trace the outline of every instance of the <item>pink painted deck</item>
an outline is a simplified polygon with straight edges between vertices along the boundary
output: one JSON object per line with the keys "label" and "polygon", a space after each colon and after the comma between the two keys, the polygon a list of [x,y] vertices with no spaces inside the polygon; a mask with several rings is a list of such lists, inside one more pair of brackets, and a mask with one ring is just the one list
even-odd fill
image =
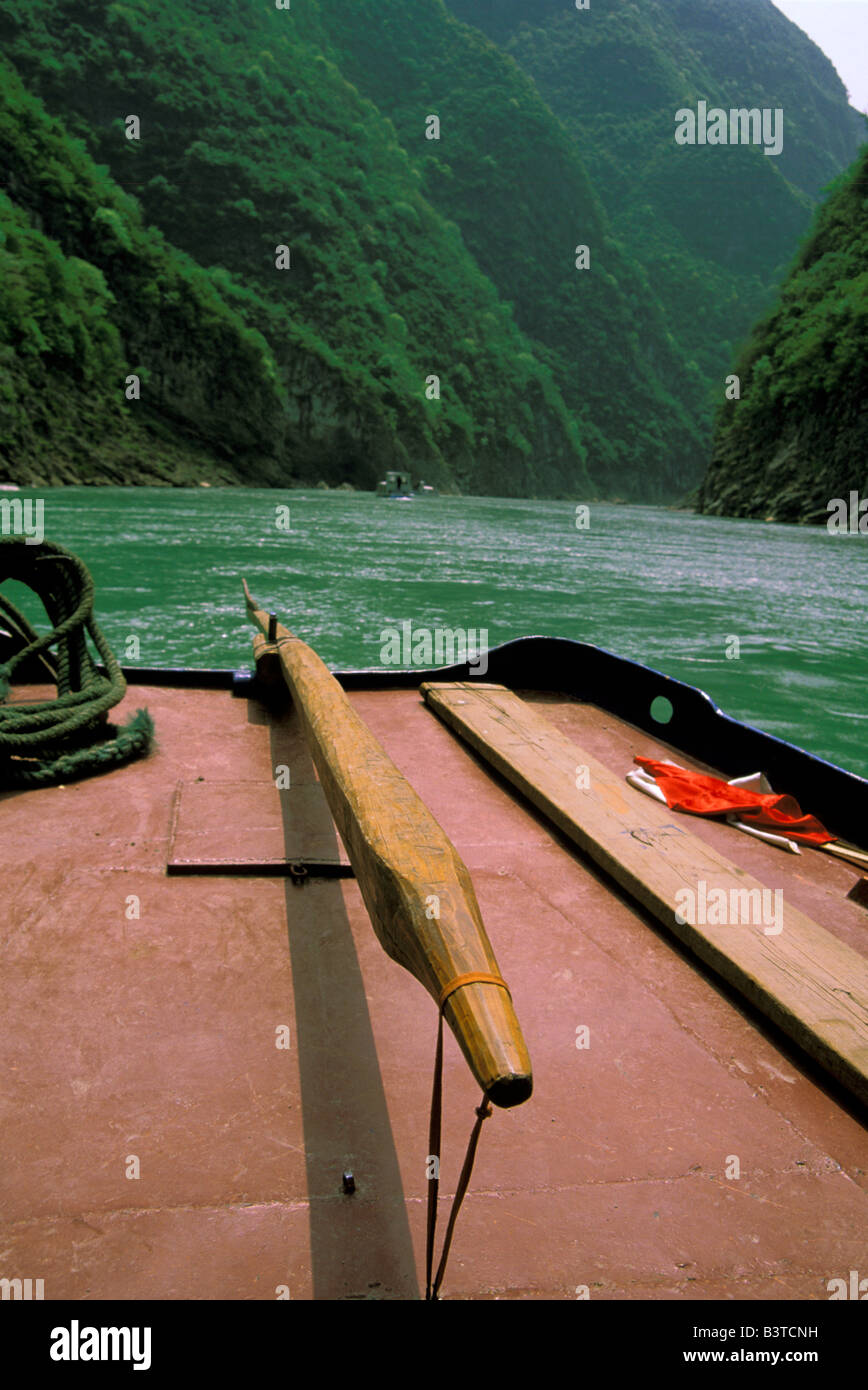
{"label": "pink painted deck", "polygon": [[[147,704],[157,724],[157,751],[146,761],[76,785],[0,797],[2,1062],[0,1201],[0,1276],[44,1278],[46,1299],[274,1299],[282,1287],[295,1299],[417,1299],[424,1260],[427,1123],[437,1009],[420,985],[381,951],[353,879],[166,875],[177,783],[193,784],[184,842],[220,859],[256,854],[249,821],[273,800],[275,766],[289,765],[293,792],[316,782],[291,712],[278,716],[225,692],[137,687],[120,713]],[[459,1221],[443,1295],[455,1299],[572,1299],[586,1286],[592,1299],[828,1299],[827,1281],[868,1267],[868,1142],[861,1122],[806,1063],[605,880],[440,724],[414,691],[357,692],[350,698],[450,836],[466,863],[534,1061],[535,1095],[515,1111],[496,1111],[485,1126],[470,1191]],[[791,860],[725,826],[692,820],[689,827],[771,886],[786,872],[788,898],[863,953],[868,941],[868,911],[847,897],[859,871],[811,852]],[[626,773],[634,755],[673,752],[589,705],[539,695],[545,714],[601,760]],[[456,1045],[447,1031],[442,1196],[445,1215],[479,1096]],[[277,829],[266,808],[261,823],[273,856]],[[341,1193],[344,1168],[355,1174],[355,1195]],[[576,1048],[578,1029],[589,1028],[589,1047]]]}

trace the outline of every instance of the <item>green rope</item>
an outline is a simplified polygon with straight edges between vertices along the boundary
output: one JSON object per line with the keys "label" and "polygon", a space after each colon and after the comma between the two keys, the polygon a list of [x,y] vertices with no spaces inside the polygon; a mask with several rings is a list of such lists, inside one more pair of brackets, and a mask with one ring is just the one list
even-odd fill
{"label": "green rope", "polygon": [[[116,660],[93,616],[94,584],[87,567],[67,549],[46,541],[31,545],[20,537],[0,538],[0,581],[13,578],[29,586],[40,597],[53,628],[41,637],[15,605],[0,593],[0,625],[22,645],[5,664],[0,665],[0,789],[27,788],[71,781],[142,756],[151,748],[154,727],[147,710],[140,710],[121,729],[106,721],[107,712],[123,698],[127,684]],[[15,670],[38,660],[57,687],[56,699],[24,704],[6,703]],[[99,671],[86,644],[89,635],[106,670]]]}

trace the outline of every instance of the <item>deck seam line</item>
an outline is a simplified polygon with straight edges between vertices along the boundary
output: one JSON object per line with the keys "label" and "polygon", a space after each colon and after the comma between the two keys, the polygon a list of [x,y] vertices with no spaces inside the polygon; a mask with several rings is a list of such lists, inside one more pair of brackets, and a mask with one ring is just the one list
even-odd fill
{"label": "deck seam line", "polygon": [[[133,1216],[195,1211],[222,1213],[271,1209],[284,1209],[291,1213],[308,1209],[314,1204],[343,1202],[347,1199],[341,1192],[288,1202],[275,1200],[247,1203],[162,1205],[154,1207],[91,1209],[67,1213],[46,1213],[7,1223],[1,1228],[9,1232],[16,1228],[47,1222],[107,1220],[116,1216]],[[501,1199],[526,1195],[535,1196],[560,1195],[581,1192],[585,1189],[631,1187],[638,1185],[669,1185],[691,1179],[704,1177],[718,1185],[723,1181],[718,1175],[689,1172],[665,1176],[612,1179],[550,1187],[483,1189],[470,1189],[466,1198]],[[770,1200],[755,1193],[742,1191],[730,1185],[723,1190],[768,1204]],[[404,1195],[404,1202],[409,1205],[427,1204],[427,1196]],[[866,1197],[864,1190],[850,1179],[844,1170],[836,1169],[830,1176],[842,1174],[862,1197]],[[798,1170],[769,1170],[769,1177],[783,1177],[796,1174]],[[453,1194],[441,1191],[440,1201],[448,1201]],[[814,1173],[813,1178],[826,1175]]]}

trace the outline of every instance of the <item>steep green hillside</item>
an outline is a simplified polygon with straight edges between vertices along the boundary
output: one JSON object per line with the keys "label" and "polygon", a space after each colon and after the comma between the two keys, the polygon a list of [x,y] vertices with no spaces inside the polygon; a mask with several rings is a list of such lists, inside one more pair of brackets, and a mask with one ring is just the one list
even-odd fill
{"label": "steep green hillside", "polygon": [[[227,10],[202,2],[178,6],[171,0],[135,0],[129,5],[84,4],[79,0],[31,0],[27,7],[5,0],[0,5],[0,42],[30,87],[141,205],[144,217],[207,272],[213,291],[267,341],[283,403],[279,426],[270,437],[276,475],[372,485],[386,467],[407,466],[441,486],[511,494],[588,492],[581,433],[565,407],[550,370],[512,320],[510,310],[474,262],[456,229],[420,193],[420,177],[399,146],[389,122],[347,82],[319,42],[311,17],[242,2]],[[127,140],[124,121],[132,113],[141,121],[141,140]],[[290,247],[290,270],[276,269],[276,247]],[[429,398],[426,381],[441,377],[441,399]],[[243,394],[247,377],[225,370]],[[29,212],[43,216],[37,199]]]}
{"label": "steep green hillside", "polygon": [[[6,190],[0,194],[0,468],[18,481],[192,481],[200,477],[268,479],[267,455],[279,422],[281,407],[268,348],[220,299],[203,272],[167,246],[158,231],[143,228],[138,209],[23,89],[7,66],[0,63],[0,157]],[[126,399],[126,379],[132,372],[141,379],[141,399]]]}
{"label": "steep green hillside", "polygon": [[[16,481],[75,477],[351,482],[369,488],[387,467],[407,468],[443,488],[509,495],[601,495],[664,501],[699,483],[714,400],[737,346],[806,227],[816,189],[852,156],[857,135],[839,83],[819,53],[764,0],[612,0],[582,14],[565,0],[513,1],[302,0],[283,10],[266,0],[0,0],[0,159],[7,172],[0,214],[4,284],[0,291],[0,465]],[[784,105],[788,121],[784,155],[776,161],[755,150],[676,149],[673,111],[699,99]],[[142,400],[126,401],[122,388],[130,372],[142,378]],[[590,247],[590,269],[576,269],[576,247]]]}
{"label": "steep green hillside", "polygon": [[735,369],[741,379],[741,399],[727,403],[720,411],[711,466],[699,495],[699,509],[710,513],[743,516],[774,516],[778,521],[827,521],[830,500],[847,499],[852,489],[868,500],[868,147],[851,170],[836,183],[782,289],[775,311],[758,326]]}
{"label": "steep green hillside", "polygon": [[[670,496],[701,476],[702,436],[698,422],[702,390],[698,373],[680,357],[646,277],[615,242],[575,146],[528,80],[482,36],[448,18],[440,0],[416,0],[410,13],[404,0],[330,0],[320,10],[342,70],[392,121],[399,142],[421,174],[426,197],[458,225],[477,261],[513,306],[517,322],[550,361],[567,404],[579,416],[588,442],[590,475],[606,492],[650,498]],[[590,270],[576,270],[576,246],[590,247]],[[431,114],[440,119],[440,140],[426,139],[426,119]]]}
{"label": "steep green hillside", "polygon": [[[578,12],[569,0],[446,0],[452,12],[482,29],[524,69],[574,140],[617,237],[628,254],[645,267],[685,361],[697,365],[704,381],[704,402],[719,402],[732,357],[758,316],[771,304],[773,290],[807,228],[820,190],[851,163],[865,134],[865,121],[848,106],[844,86],[821,51],[768,0],[594,0],[590,10]],[[723,108],[782,108],[784,115],[783,152],[773,157],[754,147],[676,146],[674,113],[681,108],[696,110],[699,99]]]}
{"label": "steep green hillside", "polygon": [[[86,4],[79,0],[0,0],[0,41],[28,84],[140,204],[146,218],[200,265],[232,275],[243,296],[212,276],[220,292],[267,339],[286,398],[286,442],[275,450],[280,466],[370,484],[385,466],[406,464],[440,484],[496,493],[571,493],[589,489],[650,497],[669,496],[700,476],[700,436],[684,402],[691,392],[652,292],[608,236],[575,150],[526,79],[489,44],[452,21],[439,0],[418,0],[409,25],[400,3],[304,4],[286,12],[245,0],[228,9],[198,0],[134,0],[125,5]],[[442,116],[452,125],[438,144],[423,138],[430,94],[416,107],[379,78],[420,69],[451,96]],[[292,271],[276,272],[273,249],[282,242],[292,247]],[[574,247],[584,241],[592,245],[592,271],[576,271]],[[123,119],[132,112],[141,119],[141,140],[126,140]],[[441,377],[442,400],[427,400],[424,383],[431,374]]]}

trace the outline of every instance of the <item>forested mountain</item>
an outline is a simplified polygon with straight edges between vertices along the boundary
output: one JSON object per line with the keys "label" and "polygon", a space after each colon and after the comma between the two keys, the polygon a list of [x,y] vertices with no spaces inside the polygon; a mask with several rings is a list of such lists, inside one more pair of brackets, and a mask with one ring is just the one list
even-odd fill
{"label": "forested mountain", "polygon": [[[5,70],[2,163],[13,210],[53,241],[52,260],[84,262],[91,282],[105,281],[102,315],[117,331],[121,355],[89,374],[89,400],[78,391],[84,364],[28,330],[32,321],[78,316],[63,287],[41,289],[40,247],[18,236],[4,247],[31,305],[19,305],[4,329],[13,366],[4,391],[7,425],[0,442],[18,477],[72,476],[86,453],[94,476],[115,451],[113,434],[89,428],[90,413],[123,414],[123,453],[144,425],[160,427],[147,472],[162,472],[163,441],[193,450],[187,468],[175,462],[168,476],[197,476],[210,449],[225,474],[257,482],[303,477],[372,485],[385,467],[411,465],[436,483],[494,492],[564,491],[587,487],[581,438],[551,378],[450,225],[420,196],[417,177],[383,118],[348,85],[317,44],[303,38],[289,15],[250,4],[212,12],[211,6],[147,0],[128,6],[75,3],[18,5],[0,4],[0,42],[35,96],[25,97]],[[142,230],[125,249],[97,234],[105,221]],[[142,402],[124,400],[125,375],[142,367]],[[258,345],[261,361],[239,358],[232,335]],[[433,373],[445,378],[441,400],[427,400],[424,382]],[[141,122],[141,140],[126,140],[124,118],[133,112]],[[290,270],[275,269],[278,245],[290,247]],[[155,274],[151,251],[162,245],[166,274]],[[213,318],[230,341],[217,340]],[[42,105],[63,118],[47,120]]]}
{"label": "forested mountain", "polygon": [[[698,408],[704,417],[710,401],[720,401],[733,356],[759,315],[772,304],[772,292],[808,227],[819,192],[851,163],[866,135],[865,120],[848,105],[844,86],[827,57],[768,0],[595,0],[586,13],[560,0],[446,0],[454,14],[484,30],[526,71],[575,142],[614,233],[631,259],[643,266],[663,307],[684,363],[698,367],[705,393]],[[712,107],[782,109],[784,126],[782,154],[767,157],[760,147],[678,147],[672,137],[674,112],[682,108],[696,109],[700,99]]]}
{"label": "forested mountain", "polygon": [[[619,248],[572,139],[552,115],[534,84],[482,36],[450,20],[438,0],[421,0],[408,10],[406,0],[331,0],[321,8],[331,41],[346,76],[392,120],[398,141],[421,173],[424,196],[457,225],[479,265],[511,305],[518,324],[552,368],[565,401],[580,422],[592,480],[607,495],[669,497],[701,475],[702,433],[697,410],[702,387],[697,371],[682,360],[643,270]],[[440,121],[440,141],[424,140],[424,114],[435,113]],[[589,247],[590,270],[577,270],[575,248]]]}
{"label": "forested mountain", "polygon": [[[741,380],[741,399],[727,402],[720,410],[711,466],[698,497],[700,509],[710,513],[773,518],[780,521],[830,521],[829,503],[838,498],[847,503],[847,530],[853,527],[849,493],[868,498],[868,147],[850,171],[837,181],[784,285],[774,311],[757,328],[735,369]],[[856,511],[856,526],[868,525]]]}
{"label": "forested mountain", "polygon": [[[0,193],[0,462],[11,479],[34,482],[179,480],[197,475],[233,479],[232,458],[261,455],[267,449],[282,409],[269,347],[221,298],[204,272],[167,245],[155,228],[144,228],[137,204],[119,190],[3,64],[1,68],[0,152],[5,188]],[[141,402],[126,402],[127,373],[137,373],[143,385]]]}
{"label": "forested mountain", "polygon": [[[347,481],[369,488],[387,467],[407,468],[443,488],[511,495],[601,495],[662,501],[700,482],[712,391],[806,225],[817,188],[852,158],[858,133],[837,78],[818,52],[764,0],[737,0],[721,10],[712,0],[645,0],[578,11],[566,0],[443,4],[441,0],[295,0],[290,10],[252,0],[217,7],[209,0],[0,0],[0,473],[14,480]],[[718,150],[714,161],[673,145],[673,112],[696,95],[775,103],[810,102],[777,162],[754,150]],[[576,247],[590,247],[590,269],[576,269]],[[141,400],[126,398],[131,374],[141,379]],[[730,10],[743,21],[740,44],[733,39]]]}

